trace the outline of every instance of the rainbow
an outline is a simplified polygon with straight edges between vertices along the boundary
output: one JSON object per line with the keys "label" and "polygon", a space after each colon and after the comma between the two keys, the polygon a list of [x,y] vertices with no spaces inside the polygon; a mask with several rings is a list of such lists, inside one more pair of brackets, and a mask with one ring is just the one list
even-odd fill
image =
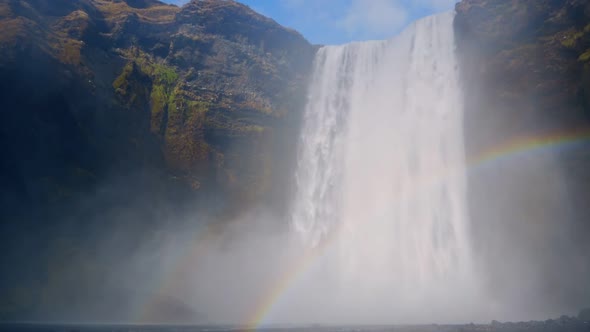
{"label": "rainbow", "polygon": [[[582,128],[574,130],[546,133],[542,135],[530,136],[521,136],[508,140],[503,143],[486,150],[467,161],[467,171],[470,172],[475,169],[498,162],[503,162],[511,158],[517,157],[525,153],[541,152],[547,150],[553,151],[557,149],[572,147],[581,143],[590,143],[590,128]],[[308,270],[317,257],[321,256],[334,237],[326,239],[321,245],[309,251],[300,257],[291,267],[284,271],[280,278],[271,286],[266,294],[261,298],[246,326],[246,331],[256,331],[264,322],[264,320],[275,304],[280,298],[303,273]]]}
{"label": "rainbow", "polygon": [[468,170],[478,167],[485,166],[491,163],[500,162],[510,158],[518,157],[525,153],[530,153],[546,151],[550,151],[554,152],[560,150],[576,146],[583,143],[590,141],[590,128],[578,128],[573,130],[561,131],[556,131],[538,135],[530,136],[521,136],[510,139],[503,143],[486,150],[482,153],[473,158],[467,159]]}
{"label": "rainbow", "polygon": [[281,273],[281,275],[260,300],[254,308],[256,309],[247,322],[244,327],[244,331],[255,331],[263,324],[264,320],[275,304],[288,289],[302,276],[304,272],[309,270],[311,266],[325,251],[330,243],[332,243],[338,231],[331,233],[316,246],[308,249],[297,260]]}
{"label": "rainbow", "polygon": [[[525,154],[559,150],[577,146],[583,143],[590,143],[590,128],[581,128],[576,130],[559,131],[527,136],[521,136],[508,139],[502,143],[492,147],[473,157],[467,159],[467,172],[471,172],[482,167],[507,161]],[[326,250],[334,240],[335,236],[329,236],[317,246],[306,251],[284,270],[253,307],[252,312],[241,329],[245,331],[254,331],[260,328],[273,308],[280,299],[303,275]],[[189,249],[187,255],[177,261],[178,266],[165,278],[163,283],[155,294],[165,293],[173,284],[169,281],[177,280],[179,274],[184,273],[186,265],[194,264],[195,258],[203,254],[206,242],[211,237],[209,231],[201,232],[194,242],[193,247]],[[141,312],[149,311],[149,307],[153,301],[148,300]],[[445,175],[437,174],[438,178]],[[337,231],[332,233],[337,235]]]}
{"label": "rainbow", "polygon": [[516,137],[504,143],[489,149],[485,151],[472,160],[468,160],[469,169],[480,166],[514,157],[518,157],[524,153],[547,151],[556,151],[575,146],[590,141],[590,128],[579,128],[563,131],[557,131],[546,133],[542,135]]}

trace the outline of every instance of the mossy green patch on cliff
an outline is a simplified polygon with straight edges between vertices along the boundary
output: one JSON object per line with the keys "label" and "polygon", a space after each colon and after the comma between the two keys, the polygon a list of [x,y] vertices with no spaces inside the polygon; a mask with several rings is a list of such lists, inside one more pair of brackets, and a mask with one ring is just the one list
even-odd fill
{"label": "mossy green patch on cliff", "polygon": [[115,81],[113,85],[118,94],[127,100],[127,105],[131,105],[138,95],[128,88],[133,80],[132,73],[136,70],[149,79],[151,83],[151,88],[147,94],[150,111],[150,131],[155,135],[163,136],[166,129],[166,124],[169,116],[169,112],[173,110],[172,104],[176,98],[176,94],[175,90],[180,83],[180,78],[177,69],[162,62],[158,62],[151,56],[143,52],[136,48],[133,48],[123,51],[123,55],[130,61],[124,68],[121,74]]}
{"label": "mossy green patch on cliff", "polygon": [[260,134],[264,132],[265,131],[264,127],[263,127],[259,125],[251,125],[243,127],[244,130],[248,132],[251,132]]}
{"label": "mossy green patch on cliff", "polygon": [[176,89],[170,97],[168,108],[166,129],[164,135],[166,159],[171,166],[176,169],[185,172],[203,171],[204,165],[204,161],[208,160],[212,150],[204,138],[204,127],[206,114],[209,109],[209,104],[205,102],[193,101],[186,100],[181,92]]}
{"label": "mossy green patch on cliff", "polygon": [[136,110],[141,109],[145,103],[146,97],[150,95],[150,90],[149,81],[149,77],[133,62],[129,62],[123,69],[121,74],[116,78],[112,85],[117,95],[119,96],[122,103],[127,109]]}
{"label": "mossy green patch on cliff", "polygon": [[164,118],[166,115],[168,104],[168,99],[163,85],[153,85],[150,98],[151,104],[151,122],[150,129],[152,133],[161,134],[165,128],[163,128]]}
{"label": "mossy green patch on cliff", "polygon": [[147,68],[152,72],[153,80],[152,91],[150,96],[151,112],[151,132],[161,135],[165,129],[164,126],[168,111],[171,103],[174,98],[174,89],[179,77],[174,68],[161,64],[157,64]]}
{"label": "mossy green patch on cliff", "polygon": [[132,47],[121,51],[121,55],[138,66],[145,74],[150,75],[155,83],[171,85],[175,84],[179,78],[176,68],[167,64],[166,62],[156,60],[153,56],[136,47]]}
{"label": "mossy green patch on cliff", "polygon": [[584,62],[589,61],[590,59],[590,49],[588,49],[588,50],[579,56],[578,60]]}
{"label": "mossy green patch on cliff", "polygon": [[561,42],[562,45],[567,48],[572,48],[576,47],[578,39],[579,40],[583,35],[584,37],[584,33],[580,31],[570,30],[562,37],[563,39]]}
{"label": "mossy green patch on cliff", "polygon": [[167,133],[176,133],[186,127],[196,128],[197,127],[202,128],[205,114],[209,109],[210,103],[206,102],[190,100],[185,97],[180,87],[177,87],[169,97],[168,104],[168,114],[167,118],[168,124]]}
{"label": "mossy green patch on cliff", "polygon": [[123,69],[122,73],[117,77],[113,83],[113,87],[116,91],[119,94],[125,96],[127,93],[126,88],[128,84],[129,78],[134,67],[133,63],[129,62]]}
{"label": "mossy green patch on cliff", "polygon": [[[149,77],[151,81],[151,90],[149,96],[150,111],[151,115],[150,122],[150,131],[162,139],[164,154],[168,164],[173,169],[187,173],[203,171],[204,161],[208,160],[211,149],[204,139],[204,127],[206,115],[210,107],[210,102],[194,99],[199,97],[187,90],[187,86],[175,68],[163,62],[157,62],[152,57],[136,50],[130,50],[126,53],[131,59],[131,63],[140,71]],[[128,75],[123,75],[115,83],[115,87],[124,85],[125,79]],[[127,66],[123,73],[130,71]]]}
{"label": "mossy green patch on cliff", "polygon": [[153,75],[155,78],[156,82],[170,86],[176,83],[179,77],[174,68],[167,66],[163,64],[153,64]]}
{"label": "mossy green patch on cliff", "polygon": [[163,62],[158,62],[150,56],[136,49],[130,49],[124,52],[129,61],[122,73],[113,83],[113,87],[122,95],[129,99],[135,98],[135,93],[128,93],[130,83],[131,73],[135,70],[140,72],[149,78],[151,82],[151,89],[149,93],[150,121],[150,131],[162,139],[165,158],[172,169],[190,173],[201,167],[202,161],[207,160],[211,150],[204,138],[204,131],[205,115],[210,107],[210,103],[200,100],[193,100],[196,96],[188,91],[176,68]]}
{"label": "mossy green patch on cliff", "polygon": [[561,45],[569,49],[575,49],[579,48],[583,44],[587,43],[590,35],[590,23],[583,28],[575,29],[577,28],[571,28],[565,31],[561,32],[556,35],[559,40]]}

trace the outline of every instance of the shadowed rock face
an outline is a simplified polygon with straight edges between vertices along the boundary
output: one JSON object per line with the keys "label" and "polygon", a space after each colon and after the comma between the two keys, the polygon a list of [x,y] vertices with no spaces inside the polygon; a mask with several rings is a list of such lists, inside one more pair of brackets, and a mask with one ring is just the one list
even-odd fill
{"label": "shadowed rock face", "polygon": [[[247,197],[256,201],[271,191],[279,176],[278,153],[292,145],[281,139],[292,140],[298,112],[304,97],[304,83],[315,49],[297,33],[286,29],[234,1],[194,1],[181,8],[150,0],[134,1],[85,0],[75,1],[10,1],[0,3],[0,66],[4,97],[2,129],[2,141],[8,174],[5,179],[21,190],[26,190],[18,182],[37,181],[42,177],[70,190],[63,178],[74,176],[74,169],[98,183],[104,173],[128,168],[148,166],[161,170],[170,181],[184,185],[192,191],[216,191],[240,200]],[[55,164],[64,174],[47,171],[48,165]],[[34,193],[23,193],[26,200]],[[275,135],[286,129],[288,134]]]}
{"label": "shadowed rock face", "polygon": [[[194,191],[214,190],[229,194],[238,200],[248,197],[258,199],[271,191],[278,174],[277,153],[286,147],[276,134],[295,119],[304,95],[304,83],[315,50],[298,33],[288,30],[234,1],[194,1],[181,8],[150,0],[132,1],[82,0],[78,1],[6,1],[0,4],[2,85],[7,96],[16,93],[23,95],[23,101],[8,98],[4,116],[11,118],[3,122],[3,145],[13,150],[21,150],[18,145],[37,140],[35,151],[48,141],[40,138],[47,129],[44,120],[60,128],[46,135],[59,136],[76,144],[68,153],[74,154],[67,167],[81,169],[85,174],[95,176],[113,163],[137,163],[156,167]],[[31,134],[20,133],[17,140],[14,133],[26,123],[31,127]],[[55,154],[37,162],[39,168],[56,160]],[[31,104],[36,100],[50,109],[44,112]],[[43,114],[44,119],[33,123],[30,113]],[[8,155],[14,163],[24,163],[22,156]],[[12,172],[20,172],[23,165],[14,165]],[[85,165],[80,153],[89,155]],[[56,143],[54,149],[64,148]]]}
{"label": "shadowed rock face", "polygon": [[[89,251],[99,249],[101,234],[113,234],[114,225],[123,229],[129,250],[146,239],[161,220],[172,220],[189,208],[225,221],[240,211],[264,203],[274,207],[275,214],[283,212],[294,156],[300,111],[305,101],[305,85],[315,50],[302,36],[236,2],[211,0],[193,1],[181,8],[151,0],[6,0],[0,2],[0,205],[3,221],[0,226],[2,266],[15,266],[14,270],[0,278],[0,297],[9,298],[7,308],[0,308],[0,317],[31,317],[40,287],[47,290],[53,264],[50,255],[61,256],[56,240],[66,241],[80,261],[93,262]],[[15,286],[23,283],[30,286],[29,296],[16,294]],[[70,277],[88,280],[81,270],[71,269]],[[96,276],[110,269],[106,266],[94,266]],[[36,257],[21,268],[22,257]]]}
{"label": "shadowed rock face", "polygon": [[[464,60],[465,74],[470,83],[477,83],[478,89],[472,89],[466,84],[468,98],[494,108],[494,113],[503,112],[503,116],[495,116],[480,108],[478,114],[489,113],[492,121],[510,120],[498,125],[510,136],[587,126],[590,116],[587,96],[590,88],[585,79],[590,53],[586,53],[590,48],[590,7],[586,1],[491,1],[461,1],[457,6],[456,27]],[[470,146],[470,154],[495,144],[496,137],[487,138],[491,133],[472,135],[475,141]],[[468,106],[474,110],[467,115],[478,111],[476,107]],[[495,131],[493,122],[489,131]],[[470,95],[479,92],[475,97]]]}
{"label": "shadowed rock face", "polygon": [[[590,5],[588,1],[516,0],[512,1],[464,0],[456,5],[457,14],[455,24],[463,75],[466,106],[465,130],[468,158],[473,160],[491,149],[501,147],[522,137],[530,137],[539,144],[536,150],[526,148],[473,169],[469,175],[469,198],[475,245],[482,261],[491,266],[485,269],[500,298],[510,298],[512,292],[518,292],[522,307],[527,304],[532,311],[551,313],[566,307],[573,312],[590,300],[587,285],[590,263],[587,236],[590,226],[588,221],[590,189],[590,145],[587,140],[590,123],[590,79]],[[561,138],[553,142],[534,140],[549,137]]]}

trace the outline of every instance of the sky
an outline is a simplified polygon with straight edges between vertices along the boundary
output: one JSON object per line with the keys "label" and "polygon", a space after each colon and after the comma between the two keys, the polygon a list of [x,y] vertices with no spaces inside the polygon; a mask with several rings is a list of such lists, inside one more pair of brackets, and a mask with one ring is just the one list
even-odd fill
{"label": "sky", "polygon": [[[314,44],[340,44],[355,41],[382,39],[387,39],[399,33],[403,28],[416,19],[436,13],[453,9],[457,0],[241,0],[241,2],[258,12],[273,19],[282,25],[297,30],[309,41]],[[163,1],[180,5],[189,1],[188,0],[163,0]]]}

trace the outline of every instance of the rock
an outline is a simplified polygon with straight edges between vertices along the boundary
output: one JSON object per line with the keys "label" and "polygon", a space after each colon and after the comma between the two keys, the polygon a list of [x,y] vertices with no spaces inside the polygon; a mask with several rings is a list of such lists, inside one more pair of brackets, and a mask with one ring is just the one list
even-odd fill
{"label": "rock", "polygon": [[[86,169],[92,173],[120,172],[122,167],[118,162],[142,168],[155,168],[186,181],[186,187],[201,192],[219,192],[236,206],[276,198],[279,190],[287,185],[281,170],[290,168],[288,155],[296,138],[296,125],[305,97],[305,84],[315,50],[299,33],[283,27],[236,1],[206,0],[192,1],[181,8],[154,0],[101,1],[97,0],[63,1],[7,1],[0,6],[0,70],[0,77],[9,87],[20,83],[19,94],[26,89],[37,89],[39,97],[30,97],[38,103],[46,104],[47,94],[56,95],[69,109],[50,107],[45,113],[58,126],[64,126],[56,112],[65,111],[77,129],[62,129],[53,134],[80,143],[72,152],[70,164]],[[17,139],[11,130],[26,121],[35,126],[44,126],[32,120],[32,107],[17,99],[2,105],[4,109],[20,110],[18,115],[5,114],[1,126],[6,136],[5,145],[18,150],[23,141],[36,141],[35,134],[45,130],[38,128]],[[22,171],[25,161],[21,155],[10,154],[5,157],[14,161],[14,172],[26,177],[32,176],[30,171]],[[39,164],[55,160],[53,156],[40,156]],[[88,165],[82,165],[81,151],[88,155]],[[78,128],[83,138],[73,137]],[[28,76],[27,71],[33,71],[35,76]]]}
{"label": "rock", "polygon": [[[10,298],[14,282],[41,294],[32,274],[42,279],[50,265],[46,252],[64,232],[92,238],[79,245],[80,255],[92,260],[92,243],[116,227],[136,230],[123,242],[131,247],[139,247],[142,240],[159,222],[181,222],[189,211],[209,216],[222,224],[244,210],[266,203],[280,213],[284,211],[297,137],[297,125],[305,99],[306,81],[316,49],[300,35],[234,1],[212,0],[192,1],[181,8],[155,0],[9,0],[0,2],[0,160],[0,208],[3,214],[0,233],[3,254],[0,261],[3,266],[22,266],[0,282],[0,298]],[[12,312],[7,319],[21,316]],[[16,240],[27,238],[26,245]]]}
{"label": "rock", "polygon": [[[534,303],[545,311],[550,308],[546,296],[567,299],[567,307],[573,307],[590,300],[590,292],[584,280],[590,280],[590,263],[584,254],[590,250],[587,234],[590,230],[589,213],[590,179],[587,175],[590,168],[590,143],[585,138],[590,127],[590,62],[590,18],[586,17],[587,1],[520,0],[510,1],[484,0],[464,0],[456,5],[455,32],[465,97],[465,133],[467,158],[471,162],[468,184],[470,214],[474,239],[481,251],[481,259],[494,268],[488,274],[497,296],[510,301],[515,291],[534,295],[524,303]],[[576,274],[564,273],[562,256],[579,263]],[[528,280],[519,285],[508,280]]]}

